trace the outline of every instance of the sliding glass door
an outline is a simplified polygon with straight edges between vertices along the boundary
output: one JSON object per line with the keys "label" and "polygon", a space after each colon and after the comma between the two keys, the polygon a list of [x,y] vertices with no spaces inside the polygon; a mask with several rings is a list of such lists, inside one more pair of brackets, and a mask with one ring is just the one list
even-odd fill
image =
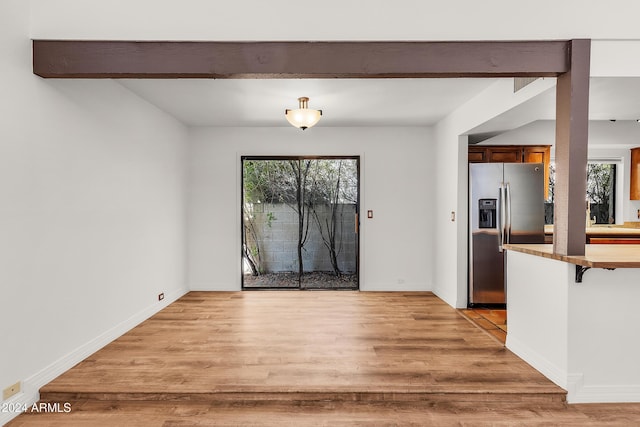
{"label": "sliding glass door", "polygon": [[242,157],[242,262],[243,270],[242,285],[244,289],[358,289],[358,259],[359,157],[250,157]]}

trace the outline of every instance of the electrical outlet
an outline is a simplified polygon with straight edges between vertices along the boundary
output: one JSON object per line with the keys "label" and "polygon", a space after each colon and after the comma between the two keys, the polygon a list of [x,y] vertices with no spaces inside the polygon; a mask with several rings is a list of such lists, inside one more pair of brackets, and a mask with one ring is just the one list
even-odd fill
{"label": "electrical outlet", "polygon": [[8,399],[21,391],[21,384],[22,383],[18,382],[8,387],[3,390],[3,400],[7,400]]}
{"label": "electrical outlet", "polygon": [[159,295],[158,293],[158,301],[162,301],[164,298],[164,293],[160,293]]}
{"label": "electrical outlet", "polygon": [[638,209],[637,212],[637,218],[640,219],[640,209]]}

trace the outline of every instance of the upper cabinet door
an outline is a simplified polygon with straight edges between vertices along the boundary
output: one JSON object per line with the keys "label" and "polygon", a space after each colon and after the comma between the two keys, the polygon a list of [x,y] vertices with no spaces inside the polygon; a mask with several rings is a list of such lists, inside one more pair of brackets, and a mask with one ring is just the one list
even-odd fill
{"label": "upper cabinet door", "polygon": [[631,149],[631,156],[630,181],[630,200],[640,200],[640,146],[635,148]]}
{"label": "upper cabinet door", "polygon": [[518,146],[506,146],[502,147],[493,147],[489,149],[489,162],[494,163],[522,163],[523,158],[522,155],[522,147]]}
{"label": "upper cabinet door", "polygon": [[523,146],[524,154],[524,163],[548,163],[550,155],[550,146]]}
{"label": "upper cabinet door", "polygon": [[487,155],[487,149],[483,147],[471,146],[468,149],[468,163],[484,163],[488,162]]}
{"label": "upper cabinet door", "polygon": [[468,159],[469,163],[522,163],[522,146],[469,146],[468,151]]}

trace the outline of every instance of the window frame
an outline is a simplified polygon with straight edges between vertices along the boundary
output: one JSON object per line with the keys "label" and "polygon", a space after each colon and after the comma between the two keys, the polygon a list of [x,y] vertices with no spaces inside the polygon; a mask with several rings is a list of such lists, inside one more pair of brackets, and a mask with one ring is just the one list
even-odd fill
{"label": "window frame", "polygon": [[[612,224],[624,224],[623,216],[624,184],[624,159],[620,157],[589,157],[587,160],[587,168],[589,164],[615,164],[614,199],[613,213],[614,221]],[[556,161],[555,157],[551,157],[549,164],[549,167],[553,166],[555,168]],[[545,203],[555,203],[549,200],[545,200]],[[552,184],[548,183],[551,189]],[[550,194],[553,192],[550,188]],[[587,195],[585,193],[585,201]],[[598,224],[602,226],[606,224]]]}

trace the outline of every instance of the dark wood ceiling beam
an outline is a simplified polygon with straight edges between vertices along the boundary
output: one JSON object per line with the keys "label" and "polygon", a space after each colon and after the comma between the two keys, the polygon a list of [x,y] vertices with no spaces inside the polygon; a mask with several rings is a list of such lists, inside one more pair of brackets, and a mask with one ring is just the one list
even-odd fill
{"label": "dark wood ceiling beam", "polygon": [[33,40],[33,73],[44,78],[414,78],[437,77],[498,77],[557,76],[569,71],[569,41],[465,42],[195,42],[117,41],[73,41]]}

